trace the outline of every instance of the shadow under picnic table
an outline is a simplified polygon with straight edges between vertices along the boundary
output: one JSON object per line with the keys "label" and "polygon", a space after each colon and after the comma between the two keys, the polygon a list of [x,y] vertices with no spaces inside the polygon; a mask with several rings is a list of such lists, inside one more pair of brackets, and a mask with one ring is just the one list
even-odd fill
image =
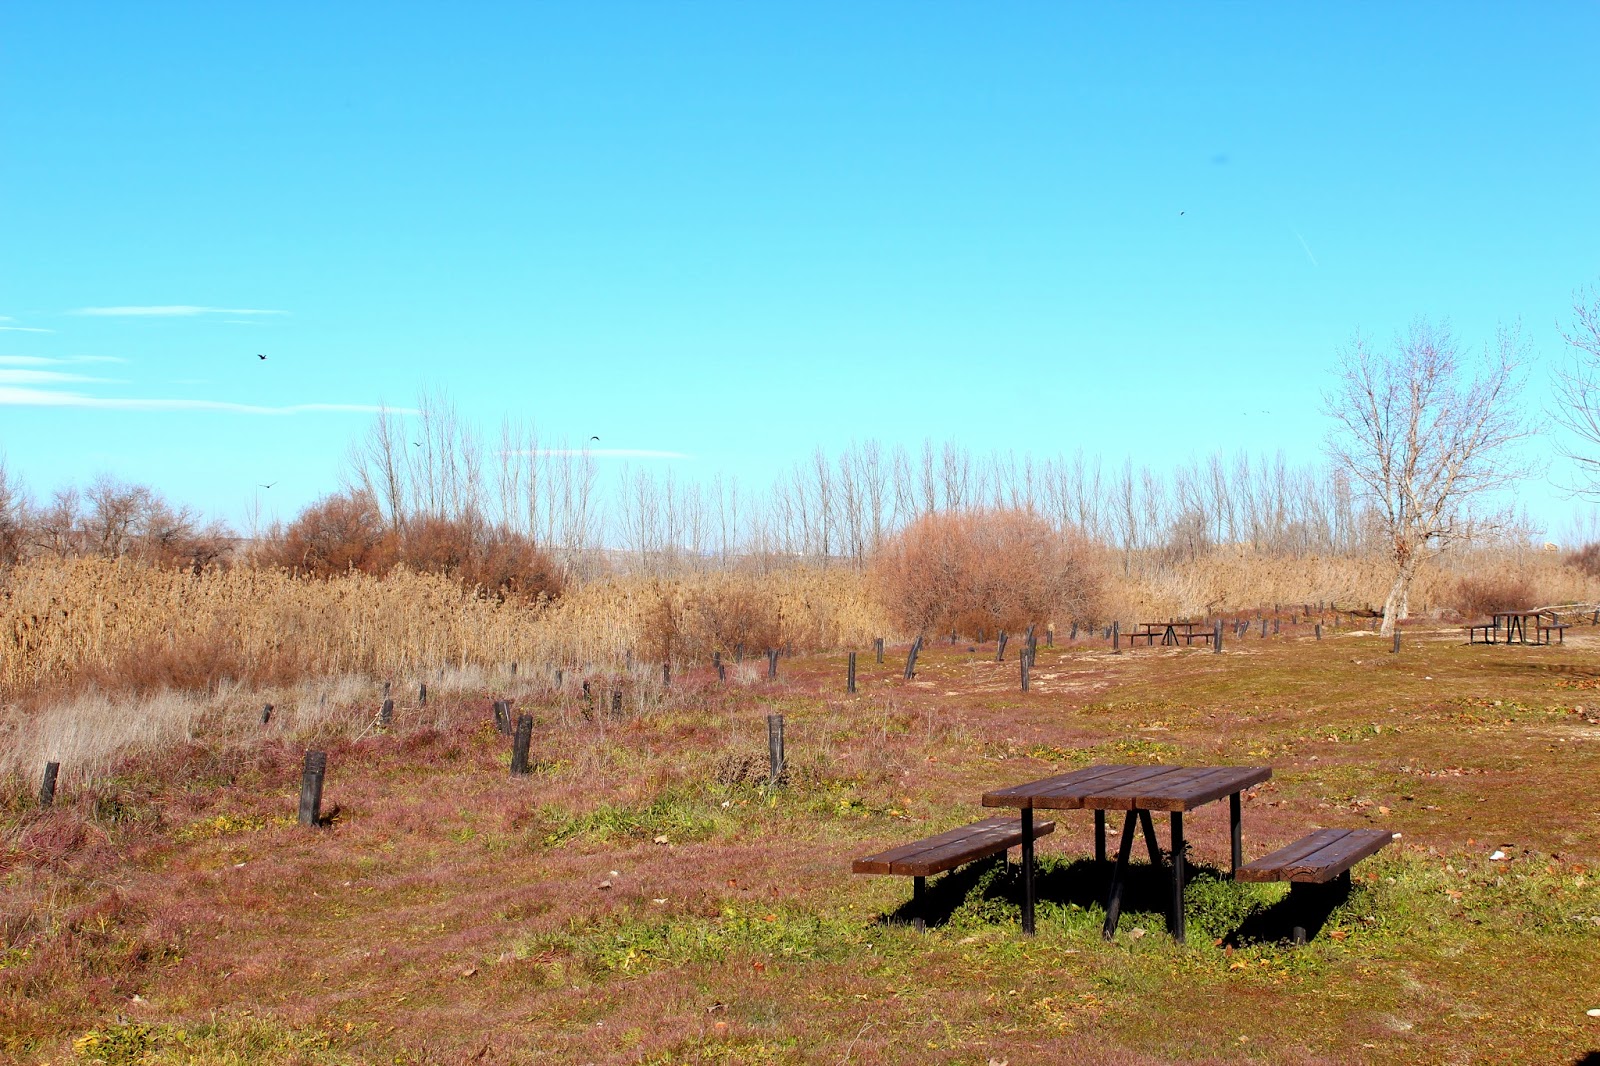
{"label": "shadow under picnic table", "polygon": [[[921,903],[910,899],[894,910],[879,917],[886,924],[913,924],[919,916],[929,928],[945,924],[962,908],[971,905],[999,904],[1020,914],[1023,893],[1021,865],[1014,861],[1002,865],[998,860],[968,864],[928,882]],[[1074,908],[1092,916],[1096,927],[1102,922],[1110,893],[1114,864],[1087,857],[1069,859],[1040,855],[1036,875],[1037,902],[1044,907]],[[1160,866],[1142,862],[1130,863],[1124,880],[1122,911],[1124,924],[1137,915],[1148,915],[1151,922],[1163,922],[1172,886],[1165,853]],[[1233,882],[1225,869],[1189,861],[1186,878],[1191,887],[1208,882]]]}

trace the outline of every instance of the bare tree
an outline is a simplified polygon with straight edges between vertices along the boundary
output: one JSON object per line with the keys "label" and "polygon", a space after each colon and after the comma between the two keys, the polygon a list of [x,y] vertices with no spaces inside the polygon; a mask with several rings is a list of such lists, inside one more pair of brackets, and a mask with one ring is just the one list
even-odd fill
{"label": "bare tree", "polygon": [[1383,633],[1392,633],[1396,620],[1406,616],[1410,586],[1420,566],[1486,523],[1473,507],[1483,496],[1531,472],[1510,447],[1530,433],[1518,401],[1522,380],[1523,347],[1517,333],[1503,329],[1480,361],[1464,359],[1448,329],[1419,320],[1386,352],[1377,352],[1361,337],[1340,355],[1337,384],[1324,395],[1325,411],[1336,422],[1327,444],[1331,457],[1349,473],[1380,529],[1395,572],[1384,608]]}
{"label": "bare tree", "polygon": [[1581,443],[1561,448],[1563,453],[1577,464],[1583,483],[1572,487],[1580,494],[1591,499],[1600,499],[1600,435],[1600,285],[1575,295],[1572,322],[1560,332],[1572,352],[1568,364],[1555,372],[1555,388],[1558,405],[1552,413],[1556,421],[1574,434]]}
{"label": "bare tree", "polygon": [[51,502],[34,515],[29,525],[32,543],[38,548],[64,559],[80,551],[82,547],[82,501],[79,491],[74,486],[65,486],[52,493]]}
{"label": "bare tree", "polygon": [[22,486],[10,472],[3,456],[0,456],[0,567],[15,565],[21,558],[26,540],[26,517],[28,508],[26,496]]}
{"label": "bare tree", "polygon": [[349,471],[346,481],[351,490],[365,492],[380,502],[391,531],[398,533],[403,527],[406,516],[406,487],[408,462],[403,428],[398,414],[386,407],[381,407],[365,435],[352,445],[347,460]]}
{"label": "bare tree", "polygon": [[116,558],[126,554],[133,544],[140,523],[153,501],[153,493],[148,487],[128,484],[108,475],[100,475],[91,485],[85,494],[90,508],[84,520],[84,532],[91,551],[110,558]]}

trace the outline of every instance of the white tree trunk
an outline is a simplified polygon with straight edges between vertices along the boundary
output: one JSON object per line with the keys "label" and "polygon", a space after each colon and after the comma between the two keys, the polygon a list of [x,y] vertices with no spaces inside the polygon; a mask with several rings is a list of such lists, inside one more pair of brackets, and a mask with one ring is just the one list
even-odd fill
{"label": "white tree trunk", "polygon": [[1397,621],[1408,617],[1409,590],[1416,571],[1416,565],[1413,561],[1401,565],[1396,575],[1385,603],[1381,633],[1385,636],[1391,636]]}

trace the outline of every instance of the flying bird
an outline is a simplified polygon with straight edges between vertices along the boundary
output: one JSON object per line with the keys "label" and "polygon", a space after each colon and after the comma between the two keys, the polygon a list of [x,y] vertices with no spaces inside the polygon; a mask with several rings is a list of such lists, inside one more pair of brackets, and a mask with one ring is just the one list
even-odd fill
{"label": "flying bird", "polygon": [[597,436],[591,436],[591,440],[595,441],[599,441],[601,439]]}
{"label": "flying bird", "polygon": [[267,360],[267,355],[263,354],[258,353],[258,360]]}
{"label": "flying bird", "polygon": [[269,489],[275,486],[279,482],[275,482],[267,484],[258,483],[258,486],[262,488]]}

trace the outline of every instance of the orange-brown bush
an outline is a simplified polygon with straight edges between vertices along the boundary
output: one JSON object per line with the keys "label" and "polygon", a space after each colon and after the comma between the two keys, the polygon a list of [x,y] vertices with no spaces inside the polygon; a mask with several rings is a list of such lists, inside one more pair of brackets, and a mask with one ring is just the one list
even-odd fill
{"label": "orange-brown bush", "polygon": [[281,567],[300,575],[322,578],[353,571],[382,576],[398,564],[420,573],[442,574],[496,598],[552,599],[561,593],[562,580],[552,558],[519,533],[495,529],[479,518],[426,516],[410,519],[399,536],[387,529],[377,501],[367,492],[330,495],[305,509],[287,528],[274,531],[256,554],[257,563]]}
{"label": "orange-brown bush", "polygon": [[321,578],[352,571],[378,575],[388,570],[396,560],[396,539],[387,531],[376,500],[368,493],[354,492],[327,496],[309,506],[284,529],[274,529],[257,552],[257,560],[266,565],[283,567],[299,574]]}
{"label": "orange-brown bush", "polygon": [[452,576],[463,584],[500,598],[553,599],[561,593],[562,580],[553,560],[527,537],[514,532],[494,529],[481,521],[469,518],[428,517],[409,522],[399,542],[398,557],[410,570]]}
{"label": "orange-brown bush", "polygon": [[1535,606],[1536,593],[1533,583],[1526,574],[1502,571],[1462,577],[1457,581],[1452,605],[1463,617],[1480,617],[1499,611],[1522,610]]}
{"label": "orange-brown bush", "polygon": [[752,651],[776,647],[785,642],[782,607],[776,600],[751,581],[725,580],[709,583],[692,594],[689,603],[689,621],[692,642],[704,651],[733,652],[741,646]]}
{"label": "orange-brown bush", "polygon": [[1566,564],[1591,577],[1600,577],[1600,542],[1590,542],[1577,550],[1568,554],[1566,558]]}
{"label": "orange-brown bush", "polygon": [[987,633],[999,629],[1016,630],[1041,621],[1094,617],[1100,609],[1102,579],[1091,547],[1079,538],[1059,533],[1043,518],[1022,510],[977,510],[924,516],[890,539],[872,560],[871,577],[876,596],[896,621],[915,632]]}

